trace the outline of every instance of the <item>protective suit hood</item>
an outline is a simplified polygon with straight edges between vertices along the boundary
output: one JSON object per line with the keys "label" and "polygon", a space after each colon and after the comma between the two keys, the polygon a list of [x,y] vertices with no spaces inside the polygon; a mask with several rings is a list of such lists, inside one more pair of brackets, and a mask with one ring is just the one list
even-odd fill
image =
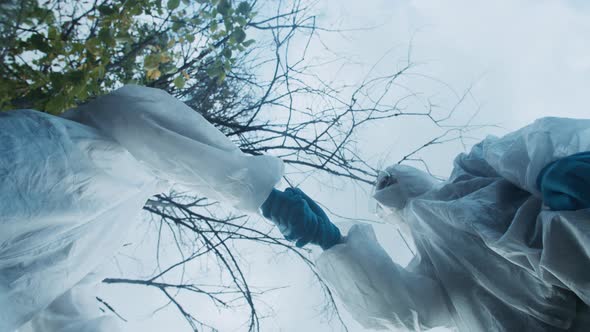
{"label": "protective suit hood", "polygon": [[374,211],[384,220],[397,225],[400,222],[404,222],[399,213],[411,199],[420,196],[429,191],[436,185],[437,180],[428,174],[411,166],[395,164],[380,172],[375,185],[373,196],[375,204]]}

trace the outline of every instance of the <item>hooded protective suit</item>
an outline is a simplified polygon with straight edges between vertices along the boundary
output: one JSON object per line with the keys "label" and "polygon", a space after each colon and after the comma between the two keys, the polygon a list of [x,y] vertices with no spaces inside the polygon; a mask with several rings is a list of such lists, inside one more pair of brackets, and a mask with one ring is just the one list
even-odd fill
{"label": "hooded protective suit", "polygon": [[394,263],[378,243],[371,227],[367,225],[354,225],[344,242],[322,253],[318,261],[318,269],[336,291],[352,315],[367,328],[398,328],[416,330],[441,326],[452,327],[464,332],[485,331],[590,331],[590,211],[586,209],[573,211],[552,211],[544,207],[541,194],[535,183],[540,172],[552,161],[581,152],[590,151],[590,120],[545,118],[502,138],[489,137],[474,147],[469,154],[460,154],[455,160],[454,169],[448,181],[438,182],[427,174],[411,167],[398,165],[391,167],[379,178],[374,197],[391,222],[402,222],[410,231],[418,253],[406,268]]}
{"label": "hooded protective suit", "polygon": [[31,110],[18,110],[0,113],[0,332],[11,332],[32,320],[28,328],[38,332],[61,331],[81,332],[116,331],[117,320],[100,314],[93,295],[91,286],[101,281],[101,276],[93,273],[101,263],[112,257],[123,244],[127,233],[141,227],[140,214],[147,199],[176,185],[208,197],[222,200],[244,210],[256,212],[281,177],[283,170],[282,162],[275,157],[245,155],[226,137],[200,115],[164,91],[136,86],[127,86],[58,117]]}

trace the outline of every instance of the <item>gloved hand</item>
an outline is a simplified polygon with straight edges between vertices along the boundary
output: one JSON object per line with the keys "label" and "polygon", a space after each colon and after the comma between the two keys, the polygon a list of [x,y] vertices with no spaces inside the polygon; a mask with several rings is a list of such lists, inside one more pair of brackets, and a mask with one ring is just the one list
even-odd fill
{"label": "gloved hand", "polygon": [[281,232],[287,240],[296,241],[296,247],[302,247],[309,243],[318,245],[325,250],[340,242],[341,240],[341,234],[339,230],[329,219],[323,210],[310,198],[298,188],[287,188],[284,192],[274,189],[261,207],[262,212],[264,217],[276,224]]}
{"label": "gloved hand", "polygon": [[590,208],[590,152],[585,152],[572,155],[553,162],[546,166],[540,173],[537,179],[537,186],[542,194],[544,203],[553,210],[577,210]]}

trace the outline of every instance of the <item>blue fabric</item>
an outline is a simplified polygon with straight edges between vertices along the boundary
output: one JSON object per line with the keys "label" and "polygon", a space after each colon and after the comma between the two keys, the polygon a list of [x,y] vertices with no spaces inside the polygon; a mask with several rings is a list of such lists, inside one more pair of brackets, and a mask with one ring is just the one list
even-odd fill
{"label": "blue fabric", "polygon": [[296,241],[296,247],[302,247],[310,243],[318,245],[325,250],[340,242],[341,238],[341,234],[339,230],[329,219],[325,212],[309,197],[304,192],[297,188],[287,188],[284,192],[274,189],[261,207],[262,212],[264,217],[276,224],[281,232],[287,240]]}
{"label": "blue fabric", "polygon": [[542,170],[537,179],[537,185],[542,194],[545,205],[554,210],[578,210],[590,208],[590,152],[586,152],[576,154],[560,159],[549,164]]}

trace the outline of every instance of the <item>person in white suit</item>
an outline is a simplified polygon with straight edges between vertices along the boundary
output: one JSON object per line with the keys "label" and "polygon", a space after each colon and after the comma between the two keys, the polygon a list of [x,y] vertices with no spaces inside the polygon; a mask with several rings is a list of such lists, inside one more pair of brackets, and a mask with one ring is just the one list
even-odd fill
{"label": "person in white suit", "polygon": [[[526,127],[501,138],[489,137],[455,159],[453,172],[447,181],[438,181],[428,174],[409,166],[395,165],[386,169],[377,179],[374,196],[381,216],[389,222],[403,225],[415,243],[416,255],[406,268],[396,264],[379,244],[371,226],[364,224],[354,225],[346,235],[325,243],[317,264],[320,273],[334,289],[352,316],[368,329],[386,329],[421,330],[437,327],[449,327],[463,332],[566,331],[590,331],[590,119],[543,118]],[[307,220],[322,219],[325,224],[330,223],[320,207],[302,192],[298,191],[293,194],[305,200],[308,214],[294,214],[290,205],[273,204],[269,199],[262,208],[265,216],[277,223],[287,238],[305,243],[316,231]]]}
{"label": "person in white suit", "polygon": [[29,322],[27,327],[37,332],[111,332],[120,329],[117,318],[99,314],[92,290],[102,277],[97,270],[101,264],[114,255],[124,242],[127,234],[141,227],[140,212],[149,197],[177,186],[223,201],[245,211],[257,212],[283,174],[283,162],[274,156],[248,156],[199,114],[162,90],[132,86],[126,86],[65,113],[59,117],[32,110],[15,110],[0,113],[0,332],[12,332]]}

